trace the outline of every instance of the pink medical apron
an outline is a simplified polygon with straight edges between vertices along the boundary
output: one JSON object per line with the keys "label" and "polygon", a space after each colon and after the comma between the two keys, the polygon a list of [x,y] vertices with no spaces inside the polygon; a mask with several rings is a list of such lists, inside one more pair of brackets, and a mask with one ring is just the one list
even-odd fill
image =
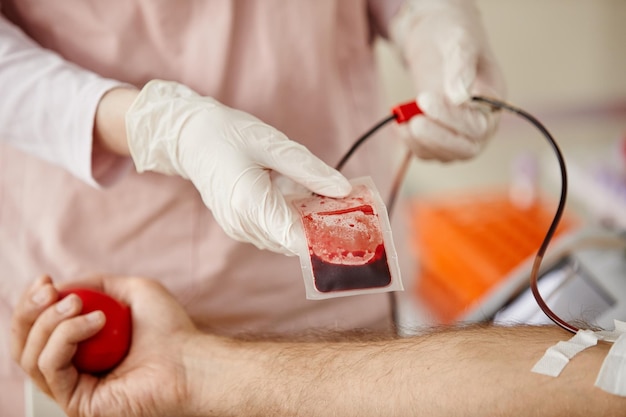
{"label": "pink medical apron", "polygon": [[[385,34],[387,21],[398,8],[398,1],[332,0],[159,0],[63,0],[2,0],[3,14],[44,48],[55,51],[65,59],[102,76],[140,86],[154,78],[179,81],[230,106],[251,113],[300,142],[333,166],[357,137],[388,113],[382,104],[372,46],[376,34]],[[387,294],[359,296],[322,301],[307,301],[298,259],[270,253],[229,239],[215,222],[189,181],[176,177],[130,171],[110,186],[99,189],[68,173],[69,168],[45,162],[7,144],[0,144],[0,334],[8,335],[11,311],[21,293],[38,276],[46,272],[59,281],[81,278],[96,273],[145,276],[159,280],[173,292],[201,328],[220,333],[293,333],[316,329],[386,328],[389,324],[389,307]],[[390,131],[376,137],[355,155],[344,172],[348,178],[370,174],[385,196],[395,167],[391,162],[395,142]],[[3,335],[0,347],[0,408],[2,416],[20,415],[22,372],[9,358],[8,345]],[[31,108],[31,112],[45,112],[50,118],[81,106]],[[50,131],[50,136],[66,133]]]}

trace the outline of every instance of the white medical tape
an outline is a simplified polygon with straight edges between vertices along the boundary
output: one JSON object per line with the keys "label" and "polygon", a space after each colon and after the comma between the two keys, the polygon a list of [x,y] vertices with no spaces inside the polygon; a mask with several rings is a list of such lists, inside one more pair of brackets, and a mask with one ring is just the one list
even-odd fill
{"label": "white medical tape", "polygon": [[532,372],[554,377],[558,376],[569,362],[575,355],[589,347],[593,346],[597,344],[598,337],[592,330],[579,330],[572,338],[567,341],[560,341],[555,345],[548,348],[540,360],[532,367]]}
{"label": "white medical tape", "polygon": [[596,332],[596,335],[598,335],[600,340],[613,343],[623,334],[626,333],[626,323],[618,320],[614,320],[614,330],[610,331],[604,330]]}
{"label": "white medical tape", "polygon": [[595,385],[605,391],[615,395],[626,396],[626,323],[615,321],[615,330],[612,334],[619,334],[604,361],[596,380]]}

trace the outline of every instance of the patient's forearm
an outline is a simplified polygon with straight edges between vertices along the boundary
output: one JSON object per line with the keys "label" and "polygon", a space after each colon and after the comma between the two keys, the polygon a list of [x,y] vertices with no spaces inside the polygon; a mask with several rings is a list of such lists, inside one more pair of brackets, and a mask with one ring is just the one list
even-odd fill
{"label": "patient's forearm", "polygon": [[548,347],[572,336],[556,327],[517,327],[513,328],[473,327],[468,329],[439,331],[428,335],[390,341],[314,343],[224,341],[217,344],[212,336],[199,336],[205,339],[193,346],[188,357],[191,370],[190,377],[196,390],[192,394],[197,410],[205,415],[268,416],[450,416],[454,415],[479,416],[565,415],[569,416],[622,415],[626,407],[626,399],[608,394],[594,386],[595,378],[610,345],[600,344],[576,356],[559,377],[554,378],[532,373],[531,369]]}

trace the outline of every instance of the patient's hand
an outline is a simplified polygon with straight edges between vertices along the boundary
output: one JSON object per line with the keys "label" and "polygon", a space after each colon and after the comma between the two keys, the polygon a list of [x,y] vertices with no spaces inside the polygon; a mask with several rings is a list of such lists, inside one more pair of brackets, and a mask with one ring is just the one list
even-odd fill
{"label": "patient's hand", "polygon": [[106,293],[131,306],[133,318],[132,344],[128,355],[120,365],[109,373],[100,377],[79,373],[71,363],[78,343],[96,334],[104,324],[104,315],[100,311],[81,316],[81,299],[75,295],[69,295],[59,301],[59,292],[49,277],[41,277],[22,296],[14,312],[11,344],[13,357],[41,390],[50,396],[71,416],[79,415],[118,416],[177,415],[188,396],[187,381],[183,365],[183,346],[198,332],[185,311],[161,285],[153,281],[136,278],[97,278],[79,283],[83,287],[90,287]]}

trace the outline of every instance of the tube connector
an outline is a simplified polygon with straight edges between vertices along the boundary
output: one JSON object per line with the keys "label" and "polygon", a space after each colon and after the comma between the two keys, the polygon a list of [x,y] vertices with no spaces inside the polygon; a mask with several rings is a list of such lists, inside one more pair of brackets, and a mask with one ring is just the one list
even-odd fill
{"label": "tube connector", "polygon": [[396,122],[399,124],[404,123],[408,121],[415,116],[423,113],[415,101],[412,101],[400,104],[392,108],[392,113],[395,117]]}

